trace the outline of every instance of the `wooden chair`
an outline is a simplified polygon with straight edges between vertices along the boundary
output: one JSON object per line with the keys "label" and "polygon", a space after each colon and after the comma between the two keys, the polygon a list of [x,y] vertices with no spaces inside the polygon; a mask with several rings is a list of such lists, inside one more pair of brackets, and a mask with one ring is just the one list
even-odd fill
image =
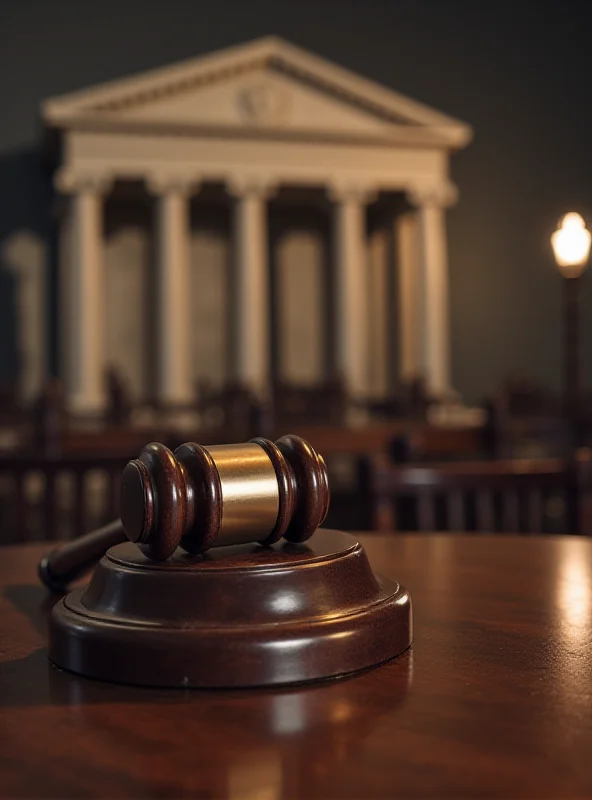
{"label": "wooden chair", "polygon": [[368,527],[379,532],[404,530],[433,531],[438,530],[488,532],[553,532],[592,533],[592,457],[589,451],[582,451],[572,463],[561,459],[460,462],[432,465],[396,466],[384,454],[362,459],[360,479],[362,502]]}
{"label": "wooden chair", "polygon": [[551,392],[525,377],[518,375],[507,379],[498,390],[486,400],[485,407],[487,418],[485,434],[488,452],[495,458],[532,458],[559,457],[569,454],[570,444],[569,431],[561,411],[561,405],[558,398]]}
{"label": "wooden chair", "polygon": [[127,383],[117,368],[113,365],[109,365],[105,373],[105,377],[107,400],[107,407],[105,415],[105,421],[109,427],[119,428],[123,428],[130,425],[132,409],[132,404]]}
{"label": "wooden chair", "polygon": [[61,451],[61,440],[66,421],[66,414],[64,402],[63,389],[61,382],[55,378],[49,378],[42,387],[31,409],[32,437],[31,446],[36,452],[40,452],[49,457],[56,457]]}
{"label": "wooden chair", "polygon": [[283,381],[276,381],[273,387],[273,408],[274,424],[276,428],[288,429],[292,427],[305,424],[310,425],[340,425],[344,424],[347,407],[347,397],[343,381],[335,378],[313,386],[295,384]]}
{"label": "wooden chair", "polygon": [[28,430],[27,410],[19,403],[15,384],[0,384],[0,451],[11,452],[20,449],[27,440]]}
{"label": "wooden chair", "polygon": [[120,456],[72,457],[53,458],[42,456],[8,456],[0,458],[0,545],[18,542],[74,538],[115,518],[119,512],[119,495],[121,475],[128,459]]}
{"label": "wooden chair", "polygon": [[475,460],[490,456],[484,446],[482,427],[442,428],[426,425],[418,426],[392,437],[385,450],[389,454],[392,461],[397,464],[412,464]]}
{"label": "wooden chair", "polygon": [[373,417],[378,420],[399,420],[404,419],[408,420],[423,421],[427,420],[427,412],[430,405],[438,400],[431,396],[427,389],[425,382],[421,376],[401,382],[390,396],[379,400],[369,398],[364,404]]}
{"label": "wooden chair", "polygon": [[196,407],[200,415],[203,429],[216,437],[213,441],[220,443],[245,440],[255,436],[268,434],[272,426],[270,410],[267,405],[260,401],[250,389],[239,382],[227,382],[221,389],[213,388],[205,381],[201,381],[197,389]]}
{"label": "wooden chair", "polygon": [[0,425],[13,425],[22,423],[24,416],[24,410],[18,399],[16,382],[0,383]]}

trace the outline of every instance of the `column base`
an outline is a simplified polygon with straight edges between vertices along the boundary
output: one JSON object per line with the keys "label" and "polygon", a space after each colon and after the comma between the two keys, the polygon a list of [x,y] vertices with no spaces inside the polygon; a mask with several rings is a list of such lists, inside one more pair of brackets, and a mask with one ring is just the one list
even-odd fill
{"label": "column base", "polygon": [[427,420],[429,424],[438,427],[461,428],[477,428],[486,423],[486,413],[483,408],[466,405],[458,392],[450,389],[445,393],[441,393],[441,400],[429,406],[427,413]]}
{"label": "column base", "polygon": [[66,405],[69,413],[75,416],[81,416],[89,418],[99,418],[104,415],[106,408],[106,398],[101,395],[79,394],[69,395],[66,399]]}
{"label": "column base", "polygon": [[349,427],[363,427],[369,423],[371,418],[370,412],[366,408],[354,407],[350,407],[346,410],[345,419],[346,425]]}
{"label": "column base", "polygon": [[[177,431],[192,430],[197,430],[200,426],[200,416],[197,409],[190,408],[190,402],[183,403],[161,400],[162,408],[158,412],[158,422]],[[176,409],[175,406],[183,406]]]}

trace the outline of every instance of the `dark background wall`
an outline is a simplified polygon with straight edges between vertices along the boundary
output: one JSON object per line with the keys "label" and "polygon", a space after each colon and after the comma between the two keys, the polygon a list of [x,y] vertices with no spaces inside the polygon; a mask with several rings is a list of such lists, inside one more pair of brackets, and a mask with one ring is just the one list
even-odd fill
{"label": "dark background wall", "polygon": [[[454,384],[470,400],[478,399],[511,370],[523,370],[552,386],[560,385],[560,284],[547,240],[559,217],[565,210],[578,209],[592,225],[592,117],[590,39],[592,16],[591,5],[564,0],[510,2],[434,0],[171,0],[103,0],[2,0],[0,9],[0,240],[16,227],[27,227],[49,237],[50,180],[36,156],[40,129],[37,110],[43,98],[174,61],[273,32],[474,125],[477,134],[472,145],[453,159],[453,176],[461,191],[461,203],[449,214],[453,372]],[[590,274],[584,299],[587,381],[592,380],[592,278]],[[0,298],[0,377],[11,364],[7,303]]]}

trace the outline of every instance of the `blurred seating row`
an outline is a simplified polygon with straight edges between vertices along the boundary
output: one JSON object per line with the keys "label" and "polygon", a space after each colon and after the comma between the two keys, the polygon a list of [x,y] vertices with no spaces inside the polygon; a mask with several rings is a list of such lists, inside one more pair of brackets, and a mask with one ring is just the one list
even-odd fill
{"label": "blurred seating row", "polygon": [[[536,532],[592,534],[592,454],[584,449],[573,459],[523,459],[416,465],[396,465],[382,453],[363,456],[356,461],[356,489],[347,491],[335,490],[327,524],[345,528],[381,531],[452,531],[532,533]],[[127,459],[115,456],[85,458],[72,456],[58,459],[21,456],[0,459],[0,543],[73,538],[116,517],[118,513],[120,478]]]}
{"label": "blurred seating row", "polygon": [[[352,416],[372,427],[371,439],[384,442],[384,431],[390,441],[400,432],[407,435],[407,459],[424,460],[444,456],[442,442],[447,439],[446,457],[466,457],[469,439],[474,457],[538,457],[564,454],[569,444],[559,402],[553,394],[520,377],[509,379],[486,400],[482,409],[466,409],[458,404],[437,402],[428,395],[421,381],[412,381],[401,387],[393,397],[378,401],[371,398],[354,403],[348,399],[340,380],[330,380],[318,386],[305,386],[276,381],[269,401],[262,403],[244,386],[229,383],[221,389],[203,382],[197,387],[195,402],[182,406],[164,408],[153,401],[132,405],[123,380],[112,370],[106,374],[108,405],[103,419],[86,420],[68,415],[64,408],[61,386],[57,380],[49,380],[30,409],[21,409],[10,392],[0,392],[0,449],[53,453],[133,453],[139,442],[152,438],[199,436],[199,441],[234,441],[299,428],[332,430],[336,433],[323,435],[340,451],[356,450],[356,433],[349,435]],[[440,435],[423,436],[425,429],[442,431]],[[339,443],[337,431],[344,432]],[[471,430],[465,435],[453,432]]]}
{"label": "blurred seating row", "polygon": [[[29,414],[22,444],[6,450],[0,461],[0,543],[24,539],[71,538],[116,516],[120,474],[128,458],[135,457],[148,441],[159,440],[173,448],[190,438],[205,444],[241,441],[260,434],[273,438],[288,431],[306,438],[327,458],[334,498],[328,523],[347,528],[390,530],[444,529],[589,532],[587,518],[580,513],[589,492],[585,460],[572,461],[559,404],[554,397],[523,378],[514,377],[488,399],[485,424],[457,423],[454,414],[443,423],[442,411],[424,391],[420,381],[410,384],[392,404],[358,403],[355,411],[372,412],[373,416],[354,426],[346,424],[351,407],[338,380],[315,388],[276,383],[271,403],[261,405],[246,388],[231,384],[220,390],[202,383],[194,405],[176,408],[132,408],[120,378],[112,371],[107,376],[110,402],[105,421],[90,424],[68,418],[64,411],[61,388],[57,381],[49,381]],[[13,404],[11,412],[0,417],[9,432],[23,422]]]}
{"label": "blurred seating row", "polygon": [[[108,382],[110,402],[103,419],[85,419],[68,415],[65,411],[61,387],[58,381],[50,379],[30,409],[18,415],[15,408],[0,410],[0,450],[4,452],[26,452],[37,455],[110,454],[134,455],[145,441],[158,440],[167,444],[194,439],[206,444],[239,441],[261,434],[271,437],[287,432],[312,431],[319,449],[347,453],[357,453],[369,448],[383,450],[397,434],[429,428],[428,449],[433,447],[435,455],[442,454],[443,442],[449,441],[444,450],[466,454],[468,448],[475,454],[480,451],[479,426],[453,425],[430,425],[424,413],[420,391],[416,389],[404,415],[402,406],[398,407],[402,416],[369,415],[370,403],[348,403],[340,381],[330,381],[315,387],[276,383],[271,401],[261,402],[246,388],[236,384],[228,384],[221,390],[201,383],[194,404],[163,408],[154,403],[146,403],[132,407],[116,377],[110,373]],[[354,428],[350,424],[352,415],[358,419]]]}

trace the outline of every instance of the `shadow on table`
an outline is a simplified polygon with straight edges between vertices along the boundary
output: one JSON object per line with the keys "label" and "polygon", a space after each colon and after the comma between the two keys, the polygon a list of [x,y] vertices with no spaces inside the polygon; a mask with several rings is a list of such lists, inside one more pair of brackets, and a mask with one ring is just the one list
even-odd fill
{"label": "shadow on table", "polygon": [[3,593],[5,598],[20,612],[26,616],[38,632],[46,635],[49,615],[54,605],[60,600],[63,595],[50,593],[40,585],[25,584],[27,585],[13,585],[6,587]]}

